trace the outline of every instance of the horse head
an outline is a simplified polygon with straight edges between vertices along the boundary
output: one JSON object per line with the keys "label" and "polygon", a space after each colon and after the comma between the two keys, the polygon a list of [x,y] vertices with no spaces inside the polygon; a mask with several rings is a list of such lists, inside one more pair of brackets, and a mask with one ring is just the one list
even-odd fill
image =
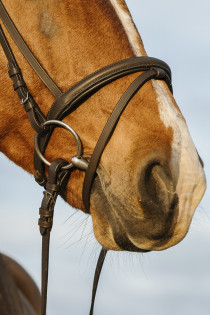
{"label": "horse head", "polygon": [[[205,179],[202,162],[191,139],[186,123],[165,81],[150,80],[140,89],[131,100],[122,114],[110,139],[101,157],[90,195],[90,208],[95,236],[105,249],[137,251],[162,250],[174,245],[183,239],[189,228],[195,210],[205,192]],[[94,71],[122,59],[146,55],[141,39],[137,31],[124,1],[116,0],[88,1],[20,1],[3,1],[13,20],[27,43],[42,64],[63,91]],[[13,93],[11,84],[6,74],[6,61],[2,51],[0,51],[1,62],[0,67],[1,75],[0,80],[2,88],[0,92],[1,105],[1,151],[17,164],[29,172],[33,174],[33,132],[30,127],[26,116]],[[134,81],[139,74],[134,73],[117,80],[105,86],[96,93],[88,97],[84,103],[64,119],[79,135],[83,144],[85,158],[89,160],[102,130],[114,107],[127,87]],[[53,98],[19,52],[12,41],[10,41],[32,95],[46,114],[50,108]],[[52,136],[46,151],[46,157],[50,162],[59,157],[69,160],[76,153],[74,139],[63,130],[56,128]],[[64,198],[69,204],[86,212],[82,200],[83,172],[76,170],[71,175]],[[30,19],[21,19],[23,10]]]}

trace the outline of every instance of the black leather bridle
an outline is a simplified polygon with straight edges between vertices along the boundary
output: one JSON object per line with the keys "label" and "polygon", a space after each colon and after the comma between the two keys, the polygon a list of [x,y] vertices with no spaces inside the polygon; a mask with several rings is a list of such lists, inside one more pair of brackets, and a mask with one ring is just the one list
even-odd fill
{"label": "black leather bridle", "polygon": [[[18,47],[28,62],[48,89],[54,95],[55,99],[46,117],[41,110],[30,93],[24,80],[20,69],[0,24],[0,41],[8,61],[8,72],[13,82],[13,86],[27,114],[31,125],[35,132],[35,145],[34,158],[35,178],[38,183],[45,187],[44,196],[41,206],[39,224],[42,237],[42,306],[41,315],[46,315],[49,250],[50,233],[53,222],[53,216],[54,208],[57,196],[65,194],[65,190],[69,177],[70,172],[77,168],[86,172],[83,187],[83,202],[87,211],[90,209],[90,197],[91,189],[96,173],[97,168],[102,154],[116,126],[121,115],[131,99],[144,84],[151,79],[164,80],[172,93],[171,76],[171,72],[169,66],[164,62],[158,59],[149,57],[136,57],[122,60],[101,69],[83,79],[63,93],[37,60],[21,36],[0,0],[0,18]],[[129,86],[119,100],[107,122],[98,140],[89,162],[83,156],[83,152],[81,140],[75,131],[61,120],[73,112],[76,108],[84,103],[86,99],[111,82],[130,74],[142,72]],[[44,154],[54,128],[58,126],[64,128],[71,132],[76,141],[78,150],[77,155],[71,158],[71,164],[62,159],[57,159],[50,163],[45,159]],[[93,288],[91,308],[89,315],[93,314],[94,301],[98,282],[100,274],[107,251],[106,249],[102,248],[98,261],[95,273]],[[49,165],[48,179],[45,174],[45,164]]]}

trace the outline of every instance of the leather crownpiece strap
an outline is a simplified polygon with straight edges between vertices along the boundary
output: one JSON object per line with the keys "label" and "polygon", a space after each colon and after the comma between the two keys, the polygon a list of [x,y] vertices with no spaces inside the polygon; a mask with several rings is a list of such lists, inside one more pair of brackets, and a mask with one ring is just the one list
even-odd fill
{"label": "leather crownpiece strap", "polygon": [[27,112],[28,118],[32,127],[36,132],[40,132],[44,130],[41,126],[41,125],[46,119],[45,115],[43,114],[38,105],[35,101],[33,97],[28,90],[27,86],[23,78],[23,76],[20,68],[19,67],[6,37],[0,24],[0,42],[1,44],[8,61],[8,73],[11,79],[12,79],[14,91],[16,92],[19,98],[21,103],[24,107],[25,111]]}
{"label": "leather crownpiece strap", "polygon": [[1,0],[0,1],[0,18],[4,24],[17,46],[32,68],[35,72],[52,94],[56,97],[61,96],[62,92],[55,82],[53,80],[48,74],[42,66],[35,57],[28,46],[25,42],[9,15],[4,6]]}

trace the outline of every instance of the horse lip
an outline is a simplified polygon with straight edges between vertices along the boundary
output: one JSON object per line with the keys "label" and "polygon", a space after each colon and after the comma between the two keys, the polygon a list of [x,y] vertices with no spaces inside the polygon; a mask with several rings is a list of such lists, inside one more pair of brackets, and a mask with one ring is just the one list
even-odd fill
{"label": "horse lip", "polygon": [[124,235],[123,240],[119,240],[114,234],[114,239],[116,243],[122,250],[136,252],[140,252],[144,253],[152,251],[150,250],[148,250],[140,248],[136,246],[128,239],[126,235]]}
{"label": "horse lip", "polygon": [[[98,172],[97,170],[98,175],[95,179],[93,186],[92,193],[92,197],[96,205],[100,205],[103,199],[103,207],[97,207],[96,211],[99,215],[103,217],[103,220],[107,222],[112,232],[110,237],[121,250],[128,251],[145,253],[151,251],[155,248],[154,243],[158,243],[159,246],[168,241],[169,236],[167,233],[167,237],[163,239],[147,239],[147,243],[141,247],[142,242],[139,243],[140,239],[142,239],[141,234],[141,229],[145,230],[139,221],[139,232],[140,234],[138,240],[136,239],[136,235],[134,227],[136,222],[131,220],[130,228],[126,228],[124,225],[124,221],[119,220],[119,207],[118,210],[118,215],[110,208],[111,206],[102,188],[101,181],[102,177],[101,173],[103,170],[99,165]],[[136,218],[136,214],[134,220],[142,220],[142,217]],[[104,205],[109,208],[104,212]],[[143,232],[143,238],[148,238]],[[143,226],[145,224],[142,222]],[[170,235],[171,238],[171,232]]]}

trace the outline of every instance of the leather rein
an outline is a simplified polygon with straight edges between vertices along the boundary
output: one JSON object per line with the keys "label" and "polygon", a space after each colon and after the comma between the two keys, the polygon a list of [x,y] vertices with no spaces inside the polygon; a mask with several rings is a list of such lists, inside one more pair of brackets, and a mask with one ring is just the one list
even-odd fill
{"label": "leather rein", "polygon": [[[172,93],[171,76],[171,72],[169,66],[164,62],[158,59],[149,57],[135,57],[119,61],[103,68],[91,74],[83,79],[63,93],[41,65],[35,57],[23,39],[0,0],[0,17],[7,30],[19,49],[33,69],[48,89],[54,95],[55,99],[46,117],[45,116],[29,91],[17,62],[0,24],[0,41],[8,62],[8,73],[13,82],[13,87],[19,98],[22,105],[27,113],[31,125],[35,132],[35,144],[34,159],[35,179],[39,184],[45,188],[43,200],[39,211],[40,215],[39,224],[42,237],[42,281],[41,304],[41,315],[46,315],[48,273],[50,232],[52,227],[54,208],[57,196],[65,193],[70,173],[76,169],[85,170],[85,177],[83,187],[83,202],[88,213],[90,209],[90,200],[91,188],[96,175],[96,171],[102,154],[119,120],[121,115],[131,99],[146,82],[152,79],[161,80],[165,81]],[[83,152],[82,143],[77,133],[68,125],[61,120],[67,116],[84,103],[86,99],[108,84],[127,75],[140,72],[142,73],[133,81],[120,98],[108,120],[98,140],[89,162],[83,156]],[[52,133],[57,126],[68,130],[74,136],[77,146],[77,154],[71,158],[71,163],[59,158],[50,163],[45,159],[44,154]],[[99,277],[107,251],[106,249],[102,248],[96,268],[93,285],[91,306],[89,315],[93,314],[94,303]],[[45,164],[49,167],[48,174],[48,178],[45,173]]]}

